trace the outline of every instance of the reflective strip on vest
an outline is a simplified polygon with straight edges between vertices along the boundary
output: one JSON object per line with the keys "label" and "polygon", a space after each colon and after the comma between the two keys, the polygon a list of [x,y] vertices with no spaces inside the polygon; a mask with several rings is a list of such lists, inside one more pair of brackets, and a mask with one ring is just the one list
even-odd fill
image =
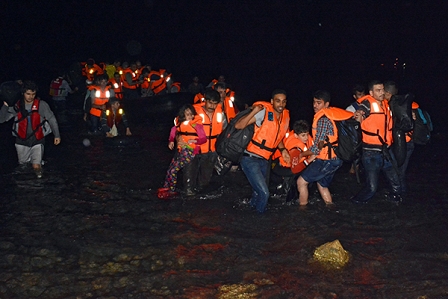
{"label": "reflective strip on vest", "polygon": [[380,112],[381,109],[380,108],[378,104],[379,103],[373,102],[372,105],[373,111],[377,113]]}
{"label": "reflective strip on vest", "polygon": [[[100,98],[101,94],[101,91],[100,90],[96,90],[95,95],[95,97]],[[110,92],[108,89],[105,93],[105,97],[108,98],[110,98]]]}
{"label": "reflective strip on vest", "polygon": [[222,122],[224,117],[223,114],[224,113],[218,113],[217,116],[217,122],[220,123]]}

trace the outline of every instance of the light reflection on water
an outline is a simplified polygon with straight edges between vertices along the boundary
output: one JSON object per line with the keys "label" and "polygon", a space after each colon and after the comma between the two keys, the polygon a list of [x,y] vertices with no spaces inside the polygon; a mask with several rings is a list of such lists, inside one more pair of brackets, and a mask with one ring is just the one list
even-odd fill
{"label": "light reflection on water", "polygon": [[[103,139],[90,137],[92,146],[84,148],[82,141],[86,136],[81,134],[67,139],[58,148],[48,144],[44,178],[38,182],[31,171],[3,175],[4,198],[2,202],[2,244],[13,243],[14,249],[5,245],[0,248],[2,256],[13,255],[17,262],[3,265],[3,271],[22,278],[27,273],[43,273],[53,268],[65,274],[52,278],[54,285],[64,285],[68,275],[73,278],[71,296],[80,295],[83,288],[77,281],[89,281],[90,291],[97,296],[123,297],[128,294],[150,294],[156,298],[291,298],[422,298],[437,298],[446,294],[447,288],[441,281],[446,281],[447,243],[445,232],[447,224],[445,214],[447,208],[444,171],[447,162],[434,163],[429,170],[423,158],[442,150],[436,145],[416,149],[409,172],[410,192],[403,206],[395,207],[383,200],[385,190],[381,189],[372,203],[366,206],[354,206],[347,200],[359,187],[345,165],[337,174],[331,188],[336,206],[335,210],[328,210],[312,187],[309,209],[299,212],[297,205],[287,205],[282,195],[272,196],[267,212],[261,216],[251,211],[241,202],[252,193],[242,172],[229,173],[223,177],[214,177],[207,193],[187,198],[181,197],[164,201],[157,199],[155,192],[161,185],[172,153],[167,148],[166,141],[169,127],[153,130],[149,124],[134,127],[134,134],[139,136],[138,146],[121,148],[107,147]],[[350,263],[340,270],[330,269],[312,261],[315,248],[336,238],[351,255]],[[23,261],[40,255],[48,256],[48,265],[39,264],[36,259],[30,267]],[[5,282],[0,282],[2,289],[14,294]],[[439,188],[428,188],[430,182],[438,182]],[[277,192],[273,183],[272,192]]]}

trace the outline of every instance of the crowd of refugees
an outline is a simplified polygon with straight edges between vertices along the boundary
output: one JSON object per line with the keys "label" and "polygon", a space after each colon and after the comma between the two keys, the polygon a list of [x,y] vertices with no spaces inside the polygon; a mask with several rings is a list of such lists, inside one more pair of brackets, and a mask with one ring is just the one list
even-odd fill
{"label": "crowd of refugees", "polygon": [[[265,212],[269,197],[269,174],[271,170],[284,178],[283,188],[303,208],[308,204],[308,191],[310,183],[316,183],[320,195],[327,206],[332,206],[333,202],[329,187],[335,173],[341,166],[343,162],[330,144],[338,144],[338,131],[335,122],[344,119],[352,119],[358,122],[362,132],[362,158],[352,165],[351,174],[362,167],[365,178],[365,186],[350,200],[356,204],[367,204],[377,192],[380,174],[383,173],[390,185],[387,200],[395,204],[400,203],[406,191],[406,169],[413,150],[412,133],[406,135],[407,154],[405,162],[398,166],[390,148],[394,141],[392,136],[393,118],[389,103],[393,95],[398,94],[398,88],[394,82],[371,81],[368,85],[367,94],[364,87],[358,85],[353,88],[354,102],[345,109],[330,106],[330,92],[321,89],[314,93],[312,101],[315,115],[311,126],[304,120],[298,120],[291,124],[289,112],[286,108],[287,100],[287,92],[279,89],[273,91],[270,102],[260,101],[253,104],[250,112],[236,121],[235,128],[241,130],[249,126],[254,126],[254,133],[240,161],[240,166],[252,188],[252,195],[247,203],[260,214]],[[217,138],[239,111],[233,110],[229,113],[225,84],[221,95],[217,82],[214,88],[206,90],[201,101],[192,106],[185,106],[179,111],[178,124],[172,128],[169,141],[169,148],[174,149],[174,142],[177,142],[177,152],[169,167],[163,187],[159,189],[159,198],[165,198],[177,195],[177,172],[183,170],[183,193],[188,196],[200,191],[209,184],[214,169],[219,160],[216,145]],[[412,103],[415,110],[417,103]],[[205,131],[206,139],[202,138]]]}
{"label": "crowd of refugees", "polygon": [[[378,188],[380,172],[390,184],[389,202],[400,203],[406,191],[406,169],[414,147],[410,133],[407,137],[407,154],[405,163],[397,167],[394,156],[384,151],[393,144],[392,130],[394,122],[389,104],[390,98],[399,92],[395,82],[370,81],[366,89],[361,84],[353,88],[354,102],[345,109],[330,106],[331,97],[329,91],[319,90],[314,93],[312,103],[315,115],[311,126],[306,120],[298,120],[291,123],[287,103],[287,92],[279,88],[272,92],[270,101],[258,101],[248,108],[251,110],[233,124],[238,131],[253,125],[253,136],[246,148],[238,165],[244,173],[252,188],[251,197],[247,203],[260,214],[265,212],[270,194],[269,189],[269,174],[271,170],[283,177],[283,186],[289,197],[304,208],[308,203],[309,184],[315,183],[324,203],[329,206],[333,205],[332,195],[329,189],[334,175],[343,163],[330,145],[338,142],[337,120],[351,118],[359,122],[362,132],[362,159],[352,166],[351,173],[362,167],[365,179],[364,187],[350,200],[356,204],[366,204],[373,198]],[[168,168],[163,186],[158,191],[158,198],[171,198],[181,193],[186,196],[193,196],[209,184],[214,173],[218,158],[216,143],[218,137],[239,112],[234,103],[234,93],[225,82],[224,75],[204,87],[195,76],[187,90],[195,95],[193,102],[181,108],[170,131],[168,146],[175,154]],[[135,98],[180,91],[180,84],[170,84],[170,75],[164,70],[155,71],[139,62],[106,64],[99,65],[91,59],[82,64],[82,73],[86,80],[87,88],[84,105],[84,119],[90,123],[89,134],[100,135],[111,138],[121,135],[126,136],[132,135],[126,115],[120,106],[123,98]],[[30,81],[16,81],[20,85],[21,97],[14,105],[4,101],[0,111],[0,123],[14,118],[13,132],[19,163],[23,167],[30,162],[38,178],[42,177],[42,162],[45,136],[54,133],[54,144],[58,145],[61,140],[56,118],[47,103],[36,98],[37,84]],[[56,111],[65,111],[67,95],[77,92],[78,88],[72,88],[66,75],[62,74],[51,82],[50,91]],[[182,185],[178,185],[177,177],[182,170]]]}

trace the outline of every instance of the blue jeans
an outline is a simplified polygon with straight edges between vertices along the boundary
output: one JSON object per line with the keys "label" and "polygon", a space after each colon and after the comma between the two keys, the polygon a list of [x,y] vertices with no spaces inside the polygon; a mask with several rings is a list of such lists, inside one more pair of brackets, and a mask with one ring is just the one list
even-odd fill
{"label": "blue jeans", "polygon": [[97,132],[100,125],[100,117],[95,116],[91,114],[90,113],[91,128],[91,132],[97,133],[95,132]]}
{"label": "blue jeans", "polygon": [[342,165],[342,160],[340,159],[327,160],[315,159],[313,163],[312,163],[306,168],[305,168],[301,174],[302,178],[308,183],[317,182],[324,188],[328,188],[333,178],[335,173]]}
{"label": "blue jeans", "polygon": [[265,211],[269,196],[269,191],[268,184],[266,180],[269,165],[268,160],[260,158],[251,157],[247,156],[243,156],[240,164],[249,182],[253,189],[250,205],[255,208],[259,213],[263,213]]}
{"label": "blue jeans", "polygon": [[364,186],[353,199],[354,200],[360,202],[366,202],[372,198],[375,194],[377,190],[378,186],[378,180],[380,172],[382,170],[386,178],[390,183],[393,195],[401,195],[401,190],[400,181],[396,170],[393,166],[392,162],[385,158],[381,151],[369,150],[363,150],[362,161],[364,168],[366,179],[365,185]]}

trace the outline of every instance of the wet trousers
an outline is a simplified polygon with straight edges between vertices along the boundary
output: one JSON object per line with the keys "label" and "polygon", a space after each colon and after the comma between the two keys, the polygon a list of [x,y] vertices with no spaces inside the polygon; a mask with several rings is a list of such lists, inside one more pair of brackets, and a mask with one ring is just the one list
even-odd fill
{"label": "wet trousers", "polygon": [[91,129],[90,127],[91,132],[95,132],[94,133],[98,132],[98,130],[100,126],[100,117],[95,116],[91,114],[90,113]]}
{"label": "wet trousers", "polygon": [[251,206],[256,208],[257,212],[261,213],[265,212],[266,207],[268,202],[269,194],[269,190],[267,181],[267,177],[269,169],[269,163],[266,159],[249,156],[243,156],[240,164],[253,190],[250,203]]}
{"label": "wet trousers", "polygon": [[401,188],[402,193],[406,193],[407,191],[406,177],[406,173],[410,158],[414,150],[415,146],[414,142],[411,141],[406,143],[407,151],[406,157],[404,163],[398,168],[399,172],[399,176]]}
{"label": "wet trousers", "polygon": [[183,183],[184,191],[187,191],[188,188],[192,190],[197,187],[202,188],[209,184],[213,174],[214,168],[215,163],[217,159],[217,152],[207,152],[209,153],[199,154],[195,155],[192,161],[185,166],[183,170]]}
{"label": "wet trousers", "polygon": [[192,161],[194,157],[193,150],[188,148],[182,148],[178,151],[177,151],[170,164],[166,174],[165,181],[163,187],[169,189],[174,192],[177,184],[178,179],[177,179],[179,171]]}
{"label": "wet trousers", "polygon": [[401,189],[400,182],[398,174],[396,170],[393,166],[392,162],[385,158],[381,151],[369,150],[363,150],[362,161],[364,168],[366,179],[364,186],[353,199],[354,200],[360,202],[366,202],[370,200],[375,194],[377,190],[378,186],[378,181],[381,170],[390,184],[392,190],[392,195],[401,195]]}

